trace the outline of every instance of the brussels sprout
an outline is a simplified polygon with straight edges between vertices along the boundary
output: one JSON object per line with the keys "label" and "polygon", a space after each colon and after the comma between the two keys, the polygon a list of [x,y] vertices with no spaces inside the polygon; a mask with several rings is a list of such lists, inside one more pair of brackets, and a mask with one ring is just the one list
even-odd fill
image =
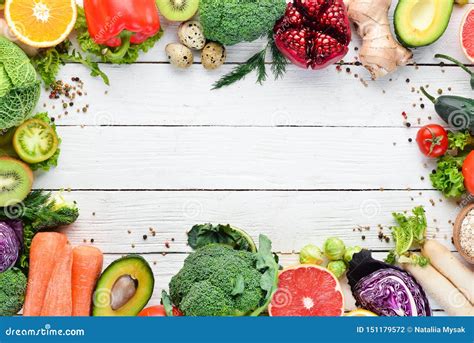
{"label": "brussels sprout", "polygon": [[344,261],[340,260],[338,261],[333,261],[328,264],[327,269],[332,273],[338,278],[340,278],[346,272],[347,268],[347,267]]}
{"label": "brussels sprout", "polygon": [[344,260],[347,264],[348,263],[351,261],[354,254],[359,252],[363,249],[362,248],[358,246],[356,246],[347,248],[346,249],[344,256]]}
{"label": "brussels sprout", "polygon": [[323,254],[320,248],[314,245],[310,244],[307,244],[301,251],[299,257],[301,265],[302,264],[312,264],[321,265],[323,262]]}
{"label": "brussels sprout", "polygon": [[344,242],[340,239],[335,237],[332,237],[327,239],[323,246],[324,253],[328,259],[333,261],[342,260],[344,256],[345,250],[345,246]]}

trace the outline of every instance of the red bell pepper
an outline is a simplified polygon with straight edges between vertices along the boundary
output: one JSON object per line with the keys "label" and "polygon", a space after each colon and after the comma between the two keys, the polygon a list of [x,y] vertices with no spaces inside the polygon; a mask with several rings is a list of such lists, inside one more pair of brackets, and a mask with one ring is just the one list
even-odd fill
{"label": "red bell pepper", "polygon": [[89,32],[93,40],[98,44],[110,47],[120,47],[113,55],[119,58],[124,55],[131,43],[135,44],[139,44],[158,33],[160,29],[160,23],[158,11],[155,0],[84,0],[84,8]]}

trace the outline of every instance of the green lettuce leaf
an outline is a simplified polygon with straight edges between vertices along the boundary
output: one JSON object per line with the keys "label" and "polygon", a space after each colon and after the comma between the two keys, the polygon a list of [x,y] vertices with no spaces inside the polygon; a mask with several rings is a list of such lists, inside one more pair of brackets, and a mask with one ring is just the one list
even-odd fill
{"label": "green lettuce leaf", "polygon": [[440,191],[447,197],[461,197],[466,191],[464,184],[464,177],[462,173],[462,167],[465,157],[454,157],[450,155],[446,155],[439,159],[436,171],[430,175],[431,182],[434,188]]}
{"label": "green lettuce leaf", "polygon": [[[424,208],[421,205],[412,210],[412,216],[408,216],[403,213],[393,213],[393,216],[398,225],[391,228],[393,238],[395,242],[395,248],[390,252],[385,261],[390,264],[395,264],[397,261],[401,263],[400,257],[409,255],[409,249],[413,248],[416,245],[421,246],[425,239],[427,226],[427,222]],[[422,265],[424,261],[420,260],[416,264]]]}
{"label": "green lettuce leaf", "polygon": [[464,131],[466,132],[448,132],[449,148],[449,149],[454,150],[454,149],[462,151],[469,145],[473,143],[473,141],[472,137],[468,131]]}
{"label": "green lettuce leaf", "polygon": [[31,61],[39,75],[40,75],[45,85],[48,86],[55,82],[61,66],[68,62],[79,63],[83,65],[91,71],[90,75],[94,77],[99,76],[102,78],[105,84],[110,85],[109,80],[106,74],[100,70],[98,62],[93,61],[89,55],[84,57],[79,53],[74,50],[70,41],[67,40],[55,47],[41,51],[37,56],[33,57]]}

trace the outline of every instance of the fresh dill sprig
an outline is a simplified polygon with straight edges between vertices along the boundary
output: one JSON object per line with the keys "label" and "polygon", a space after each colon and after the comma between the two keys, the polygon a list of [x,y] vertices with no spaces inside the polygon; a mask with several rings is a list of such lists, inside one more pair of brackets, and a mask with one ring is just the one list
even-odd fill
{"label": "fresh dill sprig", "polygon": [[288,61],[281,53],[275,43],[273,37],[273,33],[270,32],[268,36],[268,42],[264,49],[254,55],[243,64],[239,65],[230,72],[214,83],[212,89],[214,90],[231,85],[238,81],[243,80],[248,75],[254,71],[257,73],[257,83],[262,84],[267,78],[266,63],[265,61],[268,49],[272,52],[272,57],[271,70],[275,78],[275,80],[283,77],[286,71],[286,68]]}
{"label": "fresh dill sprig", "polygon": [[267,48],[266,48],[254,55],[243,64],[240,65],[235,68],[229,73],[225,75],[214,84],[212,89],[215,90],[232,84],[245,78],[249,74],[257,69],[258,75],[258,82],[263,82],[266,78],[265,64],[265,60],[266,52]]}
{"label": "fresh dill sprig", "polygon": [[274,39],[273,34],[269,34],[269,44],[272,55],[273,61],[271,68],[271,70],[275,78],[275,80],[283,78],[283,77],[286,72],[286,67],[289,63],[285,56],[283,55],[276,45]]}

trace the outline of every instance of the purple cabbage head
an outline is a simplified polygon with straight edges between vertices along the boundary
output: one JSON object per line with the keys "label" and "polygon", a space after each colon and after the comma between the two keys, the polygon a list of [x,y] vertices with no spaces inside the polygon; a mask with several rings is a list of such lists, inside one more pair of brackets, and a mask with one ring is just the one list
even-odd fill
{"label": "purple cabbage head", "polygon": [[377,260],[373,259],[369,251],[363,250],[362,252],[355,254],[350,264],[348,275],[349,283],[358,306],[371,311],[380,316],[431,316],[431,309],[427,298],[423,289],[410,274],[400,269]]}
{"label": "purple cabbage head", "polygon": [[20,255],[21,248],[23,243],[23,224],[19,221],[0,221],[0,273],[4,272],[14,266],[18,259]]}

